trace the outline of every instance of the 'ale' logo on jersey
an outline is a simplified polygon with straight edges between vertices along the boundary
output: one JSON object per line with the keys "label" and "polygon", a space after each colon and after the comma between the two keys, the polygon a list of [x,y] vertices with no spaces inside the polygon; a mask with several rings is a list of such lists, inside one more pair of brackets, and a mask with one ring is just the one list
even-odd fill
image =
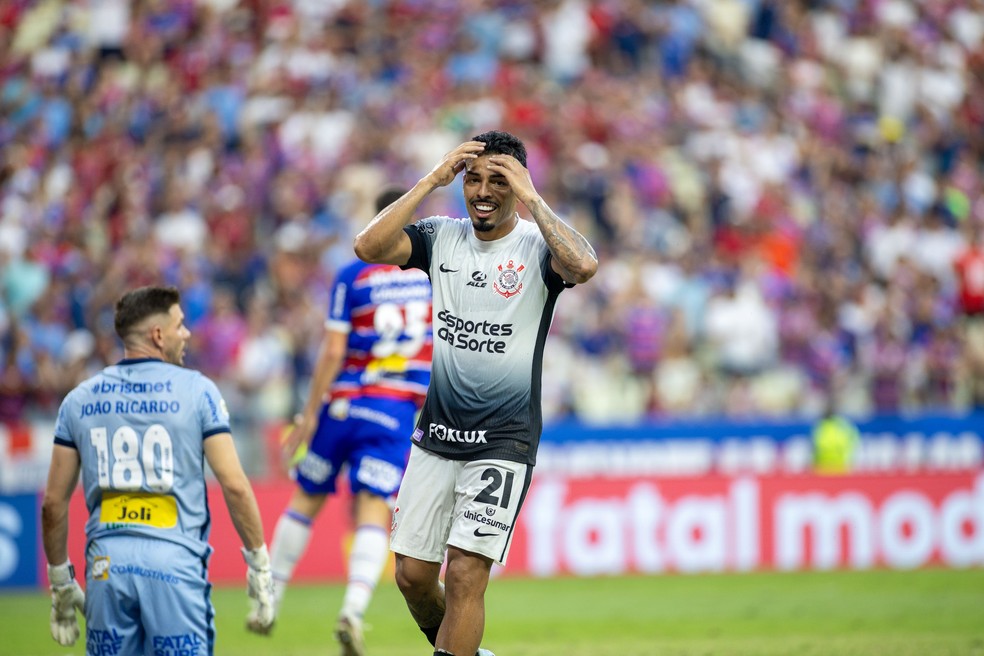
{"label": "'ale' logo on jersey", "polygon": [[524,264],[515,265],[514,260],[510,259],[504,267],[501,263],[497,268],[499,272],[493,286],[495,291],[506,298],[518,295],[524,286],[519,275],[525,268]]}

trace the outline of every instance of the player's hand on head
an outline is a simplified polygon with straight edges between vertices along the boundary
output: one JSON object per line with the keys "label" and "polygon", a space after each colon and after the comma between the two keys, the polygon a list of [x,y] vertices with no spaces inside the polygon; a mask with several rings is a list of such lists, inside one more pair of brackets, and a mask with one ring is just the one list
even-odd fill
{"label": "player's hand on head", "polygon": [[52,603],[50,617],[50,626],[53,639],[63,646],[73,646],[80,635],[80,629],[77,618],[76,612],[84,612],[85,595],[74,576],[74,569],[68,560],[64,564],[56,566],[48,565],[48,575],[51,586]]}
{"label": "player's hand on head", "polygon": [[248,567],[247,574],[247,592],[251,602],[251,608],[247,616],[246,626],[250,631],[263,635],[268,635],[274,623],[276,611],[272,574],[268,548],[264,545],[252,550],[243,548],[242,552]]}
{"label": "player's hand on head", "polygon": [[477,158],[484,149],[484,142],[468,141],[460,145],[445,155],[428,175],[431,181],[437,186],[445,186],[451,183],[454,179],[465,167],[467,161]]}
{"label": "player's hand on head", "polygon": [[488,157],[487,162],[489,169],[505,177],[516,197],[524,204],[537,196],[529,170],[516,158],[507,154],[493,154]]}

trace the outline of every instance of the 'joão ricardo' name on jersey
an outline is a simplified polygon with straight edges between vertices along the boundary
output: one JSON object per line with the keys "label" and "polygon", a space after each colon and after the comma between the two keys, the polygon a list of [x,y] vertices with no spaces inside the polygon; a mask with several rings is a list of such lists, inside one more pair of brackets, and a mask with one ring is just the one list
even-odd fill
{"label": "'jo\u00e3o ricardo' name on jersey", "polygon": [[438,320],[443,323],[437,331],[438,338],[459,349],[471,351],[504,354],[506,350],[507,342],[499,338],[512,336],[514,326],[510,323],[499,323],[487,321],[472,321],[463,319],[444,310],[438,313]]}

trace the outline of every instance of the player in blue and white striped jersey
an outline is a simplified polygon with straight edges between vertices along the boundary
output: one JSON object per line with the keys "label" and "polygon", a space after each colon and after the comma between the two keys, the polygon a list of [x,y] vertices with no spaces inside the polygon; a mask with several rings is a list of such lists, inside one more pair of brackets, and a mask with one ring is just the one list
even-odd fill
{"label": "player in blue and white striped jersey", "polygon": [[[352,498],[353,537],[347,564],[347,585],[334,632],[343,656],[365,655],[362,621],[389,556],[390,506],[404,473],[415,416],[424,399],[429,384],[433,344],[431,325],[431,286],[426,273],[387,265],[370,265],[355,259],[340,270],[334,283],[319,355],[306,402],[284,444],[285,453],[297,464],[292,473],[298,485],[275,528],[270,552],[278,606],[297,564],[306,552],[315,520],[330,495],[335,494],[337,477],[346,475]],[[377,211],[402,195],[401,190],[386,190],[377,197]]]}

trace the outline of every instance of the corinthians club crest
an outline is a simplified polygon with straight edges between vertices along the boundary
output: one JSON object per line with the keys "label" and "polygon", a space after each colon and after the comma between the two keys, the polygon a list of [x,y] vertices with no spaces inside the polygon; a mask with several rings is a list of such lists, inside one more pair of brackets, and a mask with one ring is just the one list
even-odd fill
{"label": "corinthians club crest", "polygon": [[516,265],[511,258],[504,267],[501,263],[497,268],[499,272],[493,284],[494,291],[508,299],[520,293],[523,287],[519,273],[525,269],[523,264]]}

